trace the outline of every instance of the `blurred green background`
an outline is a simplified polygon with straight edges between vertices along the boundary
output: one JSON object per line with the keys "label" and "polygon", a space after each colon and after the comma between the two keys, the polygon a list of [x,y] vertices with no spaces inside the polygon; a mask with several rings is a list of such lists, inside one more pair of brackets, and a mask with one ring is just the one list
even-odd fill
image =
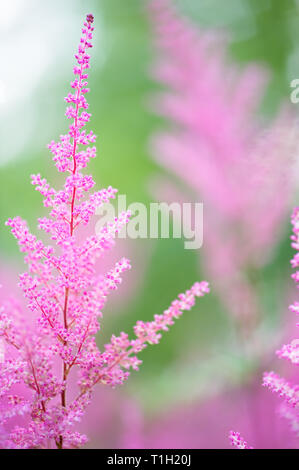
{"label": "blurred green background", "polygon": [[[32,227],[42,212],[41,199],[30,184],[30,173],[39,172],[57,185],[59,178],[51,160],[46,144],[67,130],[63,97],[67,94],[72,76],[73,54],[77,46],[82,18],[89,12],[94,12],[96,29],[89,84],[91,89],[88,99],[92,116],[90,127],[98,136],[98,157],[88,168],[99,186],[112,185],[128,196],[127,201],[151,202],[153,197],[149,190],[150,180],[164,172],[152,160],[147,146],[151,134],[164,124],[148,110],[147,99],[158,86],[150,80],[148,71],[155,54],[143,0],[50,0],[0,1],[0,14],[2,71],[0,82],[0,194],[0,255],[3,264],[22,264],[17,247],[4,222],[8,217],[18,215],[27,219]],[[212,292],[211,295],[199,301],[194,309],[183,316],[157,346],[148,348],[142,355],[144,363],[139,373],[133,373],[123,391],[142,401],[146,411],[157,412],[168,403],[178,400],[192,400],[218,386],[218,381],[241,381],[247,370],[257,367],[253,360],[247,361],[238,354],[234,330],[227,314]],[[292,0],[177,0],[175,4],[199,26],[228,30],[231,40],[231,57],[242,65],[252,61],[265,64],[273,75],[260,112],[272,116],[281,100],[289,98],[291,79],[299,77],[299,32],[297,19],[299,2]],[[114,303],[114,312],[107,306],[99,344],[103,344],[113,332],[130,331],[137,319],[147,320],[167,307],[172,299],[195,281],[207,277],[199,270],[197,253],[184,249],[183,240],[134,240],[130,251],[131,263],[143,266],[143,278],[138,280],[138,288],[127,302]],[[286,300],[277,294],[290,272],[289,226],[285,226],[285,235],[271,262],[260,274],[261,295],[269,313],[269,331],[277,329],[287,313]]]}

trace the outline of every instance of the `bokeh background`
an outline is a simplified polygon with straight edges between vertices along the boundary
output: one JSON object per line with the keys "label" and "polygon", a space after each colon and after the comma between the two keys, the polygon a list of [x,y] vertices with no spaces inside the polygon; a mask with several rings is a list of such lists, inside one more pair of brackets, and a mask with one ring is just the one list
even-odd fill
{"label": "bokeh background", "polygon": [[[91,89],[88,99],[92,116],[91,127],[98,136],[98,158],[91,163],[91,171],[99,186],[112,185],[131,202],[138,201],[147,204],[155,200],[151,183],[157,178],[163,179],[167,173],[152,157],[149,143],[152,135],[166,124],[150,110],[149,99],[159,86],[151,77],[149,71],[155,59],[155,37],[148,18],[145,0],[43,0],[0,0],[0,48],[2,71],[0,78],[0,241],[1,283],[11,287],[23,265],[14,240],[3,223],[8,217],[18,215],[28,220],[32,228],[42,211],[41,200],[30,184],[30,173],[39,172],[57,184],[59,180],[46,145],[66,130],[65,105],[63,98],[69,90],[74,52],[77,45],[82,19],[89,12],[94,13],[96,30],[89,84]],[[228,447],[228,431],[236,426],[255,446],[294,446],[286,425],[275,413],[276,403],[270,392],[262,389],[261,380],[263,368],[282,368],[273,352],[284,339],[288,340],[294,320],[286,307],[293,297],[289,260],[293,252],[289,246],[290,225],[287,216],[271,259],[258,273],[257,282],[265,312],[257,343],[268,347],[265,363],[260,359],[254,340],[243,347],[232,317],[213,288],[210,295],[201,300],[174,325],[159,344],[144,351],[141,371],[134,373],[122,390],[99,390],[90,420],[83,423],[91,438],[90,447]],[[299,1],[269,0],[177,0],[173,4],[198,27],[223,32],[229,37],[229,59],[241,67],[251,63],[260,64],[267,69],[270,79],[258,113],[270,121],[283,101],[290,103],[290,81],[299,76]],[[137,319],[148,320],[156,313],[162,312],[177,294],[185,290],[196,280],[208,277],[202,264],[200,251],[185,250],[183,240],[174,239],[138,240],[120,242],[115,255],[130,257],[133,267],[105,311],[99,345],[104,344],[113,332],[130,331]],[[291,104],[295,116],[299,105]],[[174,177],[167,174],[168,181]]]}

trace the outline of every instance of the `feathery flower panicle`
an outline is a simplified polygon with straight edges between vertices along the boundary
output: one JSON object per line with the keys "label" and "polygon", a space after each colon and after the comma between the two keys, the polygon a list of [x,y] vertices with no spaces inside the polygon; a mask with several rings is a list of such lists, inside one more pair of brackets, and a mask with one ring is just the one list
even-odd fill
{"label": "feathery flower panicle", "polygon": [[253,447],[249,446],[248,445],[246,441],[241,437],[240,433],[232,431],[231,430],[229,436],[231,443],[231,445],[237,448],[238,449],[253,449]]}
{"label": "feathery flower panicle", "polygon": [[[274,234],[279,234],[281,223],[286,215],[292,187],[291,159],[297,145],[294,122],[285,110],[280,111],[276,119],[268,128],[260,130],[255,114],[265,90],[265,71],[255,66],[248,66],[241,72],[227,60],[227,41],[219,33],[197,29],[178,13],[170,0],[149,0],[149,16],[153,28],[158,56],[153,68],[154,78],[164,86],[152,101],[150,106],[172,124],[166,131],[156,134],[152,142],[152,152],[158,163],[174,174],[188,186],[205,206],[205,228],[203,250],[207,269],[229,311],[239,317],[256,317],[259,310],[259,300],[248,274],[265,262],[275,240]],[[165,181],[156,194],[165,200]],[[276,188],[281,188],[278,197]]]}
{"label": "feathery flower panicle", "polygon": [[[28,271],[20,275],[20,286],[37,322],[26,324],[26,313],[13,303],[4,303],[0,310],[0,339],[5,340],[6,348],[4,362],[0,364],[0,426],[5,424],[9,418],[22,415],[23,423],[0,435],[1,446],[9,448],[39,448],[54,447],[63,448],[80,447],[85,444],[87,437],[78,433],[75,426],[82,416],[91,400],[93,386],[97,384],[107,384],[113,387],[123,383],[128,377],[131,369],[137,370],[141,362],[136,355],[149,344],[158,344],[162,332],[167,330],[180,315],[194,305],[196,297],[200,297],[209,291],[207,282],[195,283],[185,294],[181,294],[162,315],[155,315],[153,322],[138,322],[134,328],[135,338],[131,339],[123,332],[118,336],[114,336],[101,352],[96,345],[95,336],[100,329],[99,320],[110,292],[116,289],[121,282],[123,273],[132,267],[127,259],[123,258],[104,275],[96,275],[96,260],[114,245],[115,236],[128,221],[130,214],[125,211],[101,229],[99,233],[82,241],[77,235],[76,229],[88,223],[98,207],[114,198],[117,191],[113,187],[92,192],[95,183],[92,177],[81,172],[96,154],[95,142],[96,137],[92,132],[83,129],[90,119],[86,94],[89,90],[87,81],[90,58],[88,51],[92,46],[93,26],[94,18],[90,13],[84,23],[74,69],[75,78],[71,83],[72,91],[65,99],[67,103],[66,117],[71,120],[68,133],[60,136],[59,142],[52,141],[49,146],[58,171],[66,174],[63,189],[55,190],[40,174],[32,175],[32,183],[43,196],[44,206],[49,209],[49,216],[38,219],[38,227],[47,233],[51,241],[47,246],[30,232],[26,222],[19,217],[6,221],[25,256]],[[75,369],[77,373],[78,394],[69,393],[69,373]],[[26,388],[24,395],[16,393],[15,387]]]}
{"label": "feathery flower panicle", "polygon": [[[268,388],[273,392],[278,394],[282,398],[283,402],[279,410],[280,414],[288,420],[293,430],[299,438],[299,383],[295,384],[291,384],[274,372],[264,372],[263,385]],[[299,268],[299,207],[296,207],[293,212],[291,220],[293,227],[293,235],[291,236],[292,246],[296,251],[296,253],[292,259],[291,264],[294,269]],[[286,359],[296,366],[299,366],[299,339],[295,339],[289,344],[284,346],[275,353],[281,358]],[[292,276],[298,288],[299,288],[299,272],[298,269]],[[298,302],[296,302],[290,306],[290,310],[298,314]],[[299,322],[296,326],[299,327]]]}

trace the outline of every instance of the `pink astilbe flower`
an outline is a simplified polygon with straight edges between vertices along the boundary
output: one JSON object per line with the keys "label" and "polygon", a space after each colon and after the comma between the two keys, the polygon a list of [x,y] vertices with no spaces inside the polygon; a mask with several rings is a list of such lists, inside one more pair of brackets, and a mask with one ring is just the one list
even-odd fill
{"label": "pink astilbe flower", "polygon": [[[258,317],[260,308],[257,294],[249,275],[264,263],[276,240],[286,213],[293,187],[291,161],[296,145],[293,119],[284,111],[280,111],[274,123],[261,131],[254,113],[260,105],[260,99],[265,90],[265,73],[260,67],[248,66],[241,72],[227,60],[226,41],[218,33],[200,30],[181,17],[172,4],[171,0],[149,0],[149,14],[155,35],[156,46],[159,56],[153,68],[153,77],[165,87],[156,96],[151,105],[157,113],[169,120],[171,124],[166,131],[156,135],[152,143],[152,152],[158,163],[173,173],[191,189],[198,200],[204,202],[205,216],[203,251],[207,269],[229,311],[239,317]],[[165,198],[165,181],[156,196]]]}
{"label": "pink astilbe flower", "polygon": [[[88,53],[93,35],[93,15],[88,15],[83,27],[74,70],[75,79],[71,84],[73,91],[65,97],[68,104],[66,115],[72,122],[66,135],[62,135],[58,143],[52,142],[49,146],[58,170],[67,174],[63,188],[57,191],[39,174],[32,176],[32,183],[44,198],[44,206],[50,210],[50,215],[39,219],[38,226],[50,236],[51,244],[46,245],[30,232],[26,222],[19,217],[7,221],[24,255],[29,270],[20,276],[20,286],[37,321],[27,323],[27,314],[12,302],[4,303],[0,310],[0,338],[5,341],[5,357],[0,366],[0,423],[6,424],[7,419],[22,415],[24,422],[1,434],[1,446],[9,448],[39,448],[54,447],[63,448],[80,447],[86,443],[88,437],[77,432],[75,425],[81,418],[91,400],[93,386],[97,384],[107,384],[113,387],[123,383],[128,377],[131,369],[137,370],[141,362],[136,355],[149,344],[159,343],[162,331],[166,331],[180,315],[194,305],[196,297],[200,297],[209,291],[207,282],[195,283],[185,294],[181,294],[162,315],[155,315],[153,322],[138,322],[134,328],[135,338],[131,339],[123,332],[118,336],[113,336],[102,352],[97,347],[95,336],[100,329],[99,321],[108,296],[121,282],[122,274],[130,268],[130,262],[124,257],[104,275],[96,275],[96,260],[114,245],[115,236],[128,221],[130,214],[125,211],[101,229],[98,233],[83,240],[77,235],[76,229],[88,223],[98,207],[115,197],[116,190],[111,187],[90,193],[95,184],[91,176],[82,173],[90,158],[94,158],[96,153],[94,143],[96,138],[92,131],[82,130],[90,118],[85,95],[88,91],[87,82],[90,57]],[[70,390],[70,375],[76,370],[78,391]],[[24,396],[14,390],[21,385],[26,389]]]}
{"label": "pink astilbe flower", "polygon": [[289,383],[283,378],[273,372],[265,372],[263,379],[263,385],[269,388],[271,391],[276,393],[285,400],[285,402],[295,408],[299,406],[299,386],[293,386]]}
{"label": "pink astilbe flower", "polygon": [[[283,399],[283,403],[280,408],[279,413],[289,421],[292,429],[299,438],[299,383],[295,384],[291,384],[283,378],[273,372],[265,372],[263,380],[263,385],[269,388],[272,392],[276,393]],[[291,220],[293,227],[293,235],[291,236],[292,246],[296,251],[296,253],[292,259],[291,262],[292,267],[297,270],[292,276],[298,288],[299,288],[299,270],[297,269],[299,266],[299,207],[296,207],[293,212]],[[286,359],[296,366],[299,366],[299,339],[294,339],[291,344],[285,345],[275,353],[281,358]],[[290,310],[298,314],[298,302],[296,302],[290,306]],[[299,327],[299,322],[296,326]]]}
{"label": "pink astilbe flower", "polygon": [[143,423],[145,448],[156,449],[162,448],[171,449],[226,449],[230,447],[230,440],[228,439],[229,429],[242,431],[241,435],[245,437],[248,444],[256,449],[291,448],[295,446],[295,440],[292,432],[288,427],[287,422],[282,421],[279,415],[274,412],[277,405],[277,397],[269,394],[267,390],[260,386],[260,379],[249,385],[255,387],[254,400],[248,400],[249,396],[247,383],[239,387],[233,384],[226,391],[221,390],[215,394],[207,389],[207,393],[196,401],[175,403],[170,407],[163,407],[160,412],[151,417],[151,421]]}
{"label": "pink astilbe flower", "polygon": [[232,431],[230,431],[230,435],[229,436],[232,446],[236,447],[238,449],[253,449],[253,447],[249,446],[248,445],[246,441],[241,437],[240,433]]}

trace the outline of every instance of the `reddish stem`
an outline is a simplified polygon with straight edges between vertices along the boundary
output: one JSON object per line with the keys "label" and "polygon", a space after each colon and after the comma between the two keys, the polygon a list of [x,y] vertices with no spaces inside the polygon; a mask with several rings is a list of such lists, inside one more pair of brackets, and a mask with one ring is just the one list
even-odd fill
{"label": "reddish stem", "polygon": [[[77,170],[76,154],[77,144],[77,131],[78,123],[79,105],[79,101],[82,79],[83,65],[82,61],[81,65],[78,84],[76,94],[76,105],[74,123],[74,137],[72,154],[73,164],[72,174],[75,175]],[[74,212],[76,193],[76,186],[74,185],[71,199],[70,218],[70,236],[73,236],[74,228]],[[67,364],[63,361],[63,389],[61,393],[61,403],[62,407],[66,407],[66,392],[67,368]],[[63,312],[64,326],[66,330],[68,329],[67,314],[70,289],[71,288],[67,287],[65,289],[64,308]],[[63,449],[63,437],[61,434],[59,437],[59,441],[56,441],[56,444],[59,449]],[[84,47],[82,55],[85,54],[87,38],[87,31],[85,35],[85,40]],[[67,342],[64,343],[66,346]]]}

